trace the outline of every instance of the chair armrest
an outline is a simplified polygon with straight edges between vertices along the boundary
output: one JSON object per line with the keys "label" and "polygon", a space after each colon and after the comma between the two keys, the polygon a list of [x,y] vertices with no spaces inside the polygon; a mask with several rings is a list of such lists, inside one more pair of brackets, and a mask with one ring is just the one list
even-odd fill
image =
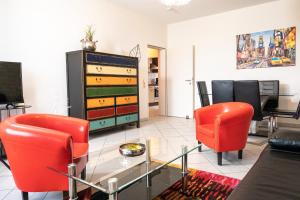
{"label": "chair armrest", "polygon": [[[70,154],[70,158],[72,159],[72,136],[69,134],[61,131],[50,129],[38,127],[30,126],[32,125],[15,124],[11,124],[9,129],[8,127],[6,131],[11,132],[15,132],[17,133],[12,136],[8,136],[8,138],[6,139],[15,141],[18,143],[20,139],[25,145],[36,148],[50,148],[54,147],[54,148],[58,147],[62,149]],[[1,128],[0,126],[0,131],[2,131]],[[7,137],[7,136],[3,136],[3,137]]]}
{"label": "chair armrest", "polygon": [[200,125],[207,124],[212,124],[214,123],[216,118],[219,114],[215,109],[214,106],[205,106],[207,107],[202,107],[194,111],[194,115],[196,122],[196,124]]}
{"label": "chair armrest", "polygon": [[76,118],[60,116],[60,120],[57,121],[57,129],[55,130],[59,130],[70,134],[71,135],[74,142],[88,143],[89,137],[89,122],[86,120],[84,120]]}
{"label": "chair armrest", "polygon": [[63,116],[57,115],[52,115],[46,114],[48,115],[41,115],[43,119],[42,122],[44,124],[43,127],[63,132],[67,133],[71,135],[74,142],[83,143],[88,143],[89,131],[89,122],[86,120],[84,120],[76,118]]}

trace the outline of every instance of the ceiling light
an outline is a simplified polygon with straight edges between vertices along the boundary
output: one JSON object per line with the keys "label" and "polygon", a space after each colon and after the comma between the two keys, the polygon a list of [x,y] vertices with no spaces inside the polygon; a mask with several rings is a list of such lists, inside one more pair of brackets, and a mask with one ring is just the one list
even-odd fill
{"label": "ceiling light", "polygon": [[160,0],[162,4],[166,5],[169,9],[170,8],[181,6],[186,5],[189,3],[190,3],[191,0]]}

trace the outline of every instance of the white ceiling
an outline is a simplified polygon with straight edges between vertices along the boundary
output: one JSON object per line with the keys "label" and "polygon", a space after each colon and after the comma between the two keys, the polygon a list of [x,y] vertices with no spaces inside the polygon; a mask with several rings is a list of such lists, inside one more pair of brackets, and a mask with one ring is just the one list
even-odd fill
{"label": "white ceiling", "polygon": [[136,12],[150,16],[164,23],[172,23],[176,22],[195,18],[224,12],[245,7],[251,6],[268,2],[277,0],[192,0],[190,4],[177,8],[177,10],[169,11],[167,9],[164,5],[160,3],[160,0],[110,0],[110,1],[133,10]]}

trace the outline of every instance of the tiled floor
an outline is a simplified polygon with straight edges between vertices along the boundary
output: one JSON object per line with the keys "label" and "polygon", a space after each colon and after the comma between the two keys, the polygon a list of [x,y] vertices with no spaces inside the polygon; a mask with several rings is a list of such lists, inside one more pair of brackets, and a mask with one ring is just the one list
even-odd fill
{"label": "tiled floor", "polygon": [[[192,119],[186,120],[188,119],[169,117],[156,117],[148,121],[141,123],[141,128],[138,129],[129,127],[123,130],[112,131],[104,135],[90,135],[90,161],[89,165],[92,166],[104,159],[101,153],[102,150],[109,147],[132,139],[156,137],[172,145],[172,150],[168,152],[171,157],[179,151],[182,144],[188,145],[195,144],[195,125]],[[248,143],[244,151],[243,160],[237,160],[237,152],[230,152],[225,154],[223,160],[223,166],[218,166],[216,154],[211,150],[206,147],[203,147],[203,152],[199,152],[195,151],[189,155],[188,159],[189,163],[189,167],[237,178],[242,179],[252,166],[254,164],[265,145],[259,146]],[[10,171],[5,168],[1,162],[0,164],[0,200],[17,200],[21,199],[20,191],[16,188],[12,177]],[[62,192],[50,192],[48,193],[30,193],[30,200],[53,200],[62,198]],[[94,167],[87,167],[87,174],[90,179],[95,171]]]}

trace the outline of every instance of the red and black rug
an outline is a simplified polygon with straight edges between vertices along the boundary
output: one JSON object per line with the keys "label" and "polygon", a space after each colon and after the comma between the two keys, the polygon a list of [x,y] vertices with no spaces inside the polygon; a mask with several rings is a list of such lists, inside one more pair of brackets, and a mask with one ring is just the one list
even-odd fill
{"label": "red and black rug", "polygon": [[203,171],[195,170],[191,169],[189,174],[183,179],[178,181],[154,199],[155,200],[225,200],[231,193],[235,187],[239,184],[240,180]]}

